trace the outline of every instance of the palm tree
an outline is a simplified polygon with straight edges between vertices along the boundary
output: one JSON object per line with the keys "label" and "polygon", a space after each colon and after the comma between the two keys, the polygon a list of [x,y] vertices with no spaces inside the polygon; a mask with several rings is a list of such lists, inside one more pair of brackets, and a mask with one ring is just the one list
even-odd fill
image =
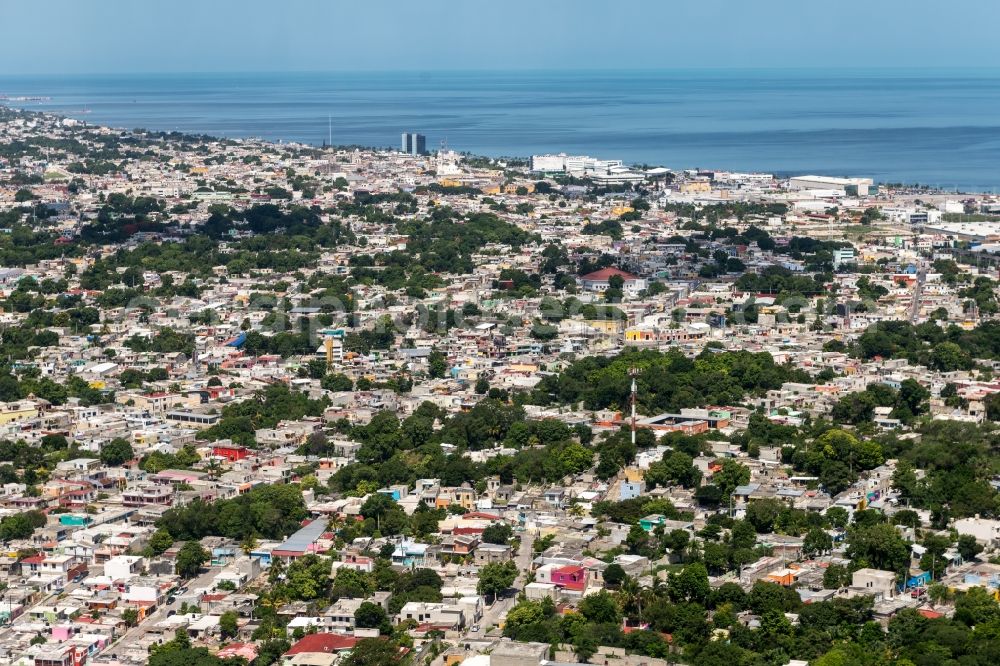
{"label": "palm tree", "polygon": [[952,591],[947,585],[940,583],[935,583],[930,585],[927,591],[928,596],[932,603],[932,604],[937,605],[951,601],[955,597]]}
{"label": "palm tree", "polygon": [[624,615],[629,615],[634,610],[636,610],[641,623],[642,609],[642,589],[637,580],[627,575],[619,586],[618,597]]}
{"label": "palm tree", "polygon": [[241,548],[245,555],[249,556],[252,551],[256,548],[258,544],[257,539],[255,533],[251,532],[244,539],[241,544]]}

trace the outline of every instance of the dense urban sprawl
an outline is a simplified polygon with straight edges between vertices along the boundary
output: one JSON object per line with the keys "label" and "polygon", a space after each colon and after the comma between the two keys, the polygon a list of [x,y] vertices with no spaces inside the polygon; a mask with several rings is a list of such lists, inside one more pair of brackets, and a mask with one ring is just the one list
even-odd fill
{"label": "dense urban sprawl", "polygon": [[275,143],[113,129],[0,107],[0,663],[24,666],[286,664],[290,666],[607,664],[611,665],[1000,664],[1000,325],[997,296],[1000,198],[873,183],[871,179],[674,170],[568,155],[497,159],[427,150],[422,136],[405,134],[401,151]]}

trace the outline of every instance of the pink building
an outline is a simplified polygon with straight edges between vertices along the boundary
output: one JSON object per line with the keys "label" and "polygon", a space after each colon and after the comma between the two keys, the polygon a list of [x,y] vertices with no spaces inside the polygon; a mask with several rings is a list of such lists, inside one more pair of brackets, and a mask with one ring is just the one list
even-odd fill
{"label": "pink building", "polygon": [[566,589],[577,591],[582,591],[586,588],[587,580],[587,570],[581,566],[564,566],[552,570],[551,575],[551,583]]}

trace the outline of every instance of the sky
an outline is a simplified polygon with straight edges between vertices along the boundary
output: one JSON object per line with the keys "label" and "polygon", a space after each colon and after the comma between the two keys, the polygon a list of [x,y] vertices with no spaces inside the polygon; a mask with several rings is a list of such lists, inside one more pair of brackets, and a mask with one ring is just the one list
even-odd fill
{"label": "sky", "polygon": [[0,0],[0,14],[6,27],[0,45],[0,76],[91,73],[582,69],[749,68],[857,68],[1000,67],[1000,42],[994,35],[1000,16],[997,0],[827,0],[499,0],[82,0]]}

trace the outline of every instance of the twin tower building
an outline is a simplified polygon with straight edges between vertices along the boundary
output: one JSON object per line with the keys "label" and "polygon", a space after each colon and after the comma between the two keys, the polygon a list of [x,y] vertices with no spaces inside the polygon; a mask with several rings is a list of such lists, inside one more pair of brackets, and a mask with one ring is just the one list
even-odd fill
{"label": "twin tower building", "polygon": [[401,152],[413,155],[423,155],[427,153],[426,148],[426,139],[425,135],[416,133],[407,133],[403,132],[401,136]]}

